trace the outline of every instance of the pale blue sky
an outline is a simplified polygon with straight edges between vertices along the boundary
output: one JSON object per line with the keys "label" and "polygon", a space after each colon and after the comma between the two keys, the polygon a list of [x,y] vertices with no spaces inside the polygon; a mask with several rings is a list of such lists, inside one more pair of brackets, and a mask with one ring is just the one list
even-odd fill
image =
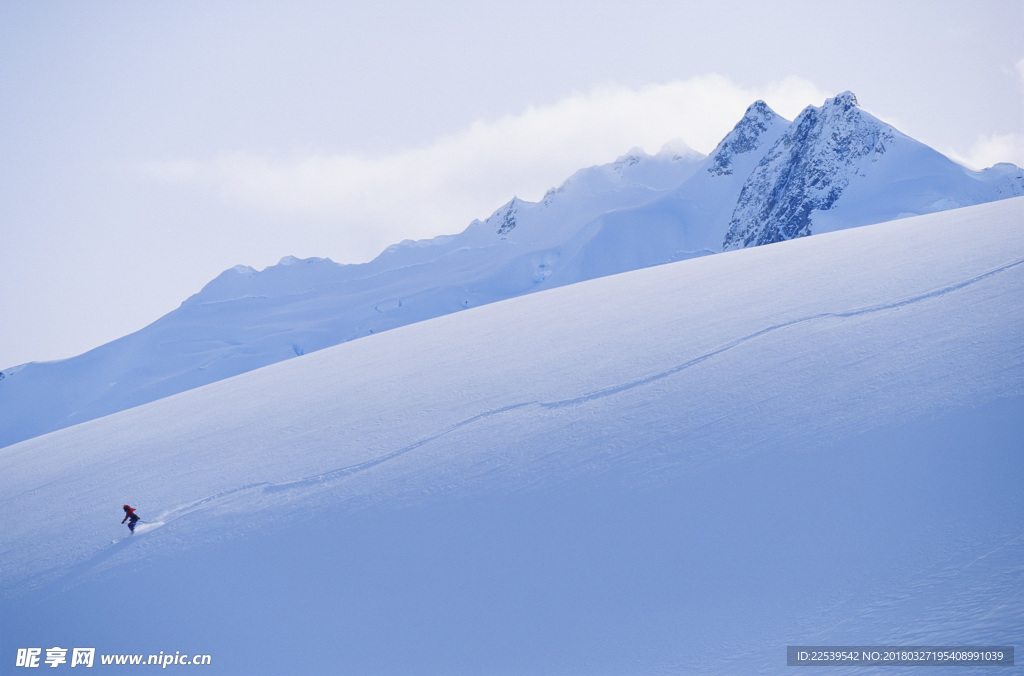
{"label": "pale blue sky", "polygon": [[582,166],[611,161],[637,144],[652,153],[675,136],[706,154],[756,97],[788,117],[843,90],[854,90],[864,108],[941,151],[978,167],[1002,160],[1024,165],[1024,2],[1016,0],[961,2],[491,2],[20,2],[0,1],[0,242],[6,255],[0,271],[0,369],[27,361],[69,357],[141,327],[169,311],[224,269],[239,263],[261,268],[286,255],[330,257],[339,262],[364,261],[393,241],[457,232],[517,194],[532,200]]}

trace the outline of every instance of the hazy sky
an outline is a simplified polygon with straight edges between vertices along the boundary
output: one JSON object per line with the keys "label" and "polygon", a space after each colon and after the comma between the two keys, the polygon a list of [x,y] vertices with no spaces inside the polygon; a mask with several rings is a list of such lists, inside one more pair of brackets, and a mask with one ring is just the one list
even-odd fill
{"label": "hazy sky", "polygon": [[1024,167],[1024,1],[692,2],[319,2],[313,1],[77,2],[0,0],[0,367],[72,356],[144,326],[172,309],[223,270],[239,263],[263,269],[286,255],[329,257],[338,262],[364,262],[393,242],[459,232],[515,195],[535,201],[578,168],[610,161],[637,146],[653,153],[673,138],[707,154],[758,97],[787,118],[844,90],[854,91],[864,109],[974,169],[1008,160]]}

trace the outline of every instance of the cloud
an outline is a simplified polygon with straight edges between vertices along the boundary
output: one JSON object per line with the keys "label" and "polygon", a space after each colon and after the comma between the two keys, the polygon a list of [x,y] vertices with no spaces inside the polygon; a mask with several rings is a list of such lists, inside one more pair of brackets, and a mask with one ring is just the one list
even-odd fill
{"label": "cloud", "polygon": [[[1004,134],[991,134],[978,137],[966,153],[950,148],[943,149],[943,153],[957,162],[975,170],[979,170],[990,167],[998,163],[1011,163],[1024,168],[1024,134],[1018,133],[1006,133]],[[1013,72],[1019,90],[1024,97],[1024,58],[1014,63]]]}
{"label": "cloud", "polygon": [[1009,133],[1007,134],[996,134],[979,137],[966,154],[962,154],[952,151],[946,153],[949,157],[962,164],[975,170],[980,170],[998,163],[1008,162],[1024,168],[1024,134]]}
{"label": "cloud", "polygon": [[428,237],[459,232],[475,218],[484,218],[514,195],[534,201],[580,168],[605,163],[638,146],[652,153],[676,138],[703,153],[709,153],[753,101],[761,98],[789,120],[807,105],[820,105],[828,95],[806,80],[794,77],[758,87],[743,87],[717,74],[635,88],[610,84],[567,96],[549,105],[529,107],[517,114],[480,122],[419,147],[381,155],[314,155],[271,157],[249,153],[231,153],[208,159],[190,159],[147,163],[145,169],[150,178],[214,195],[217,200],[238,209],[288,221],[313,220],[329,224],[340,248],[360,241],[363,251],[331,253],[332,257],[367,257],[399,239]]}

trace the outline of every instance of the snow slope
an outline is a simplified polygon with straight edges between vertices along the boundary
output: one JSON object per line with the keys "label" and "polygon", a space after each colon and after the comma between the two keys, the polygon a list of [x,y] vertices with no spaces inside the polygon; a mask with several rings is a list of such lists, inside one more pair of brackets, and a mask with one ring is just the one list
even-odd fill
{"label": "snow slope", "polygon": [[668,145],[653,157],[635,149],[612,164],[580,170],[536,204],[514,198],[484,221],[475,221],[462,234],[394,245],[369,264],[340,266],[327,259],[286,259],[260,272],[242,265],[225,272],[177,309],[146,328],[72,359],[5,370],[0,376],[0,446],[122,410],[299,355],[381,331],[532,292],[736,248],[1024,195],[1024,170],[1002,164],[982,172],[971,172],[862,111],[849,91],[808,109],[791,124],[758,100],[707,159],[681,145]]}
{"label": "snow slope", "polygon": [[[659,266],[529,295],[369,336],[0,449],[0,661],[9,668],[18,647],[92,646],[100,653],[210,653],[210,673],[772,673],[785,671],[786,645],[1021,645],[1024,633],[1024,299],[1024,199],[1016,199]],[[137,507],[151,530],[117,542],[124,501]]]}

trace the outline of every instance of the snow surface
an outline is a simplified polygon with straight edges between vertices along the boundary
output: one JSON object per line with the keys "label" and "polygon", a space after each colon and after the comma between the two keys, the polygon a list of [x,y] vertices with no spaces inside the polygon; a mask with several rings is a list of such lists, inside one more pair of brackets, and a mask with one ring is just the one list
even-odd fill
{"label": "snow surface", "polygon": [[791,125],[758,100],[707,158],[681,146],[668,145],[653,157],[635,149],[611,164],[580,170],[536,204],[514,198],[484,221],[475,221],[461,234],[393,245],[367,265],[339,265],[327,259],[285,259],[261,272],[242,265],[225,271],[179,308],[144,329],[67,361],[33,364],[0,372],[0,447],[357,338],[477,306],[598,277],[707,255],[727,248],[819,233],[1024,195],[1024,170],[1003,164],[981,172],[972,172],[862,111],[849,91],[803,112]]}
{"label": "snow surface", "polygon": [[[91,646],[101,653],[209,653],[212,673],[783,673],[788,645],[1022,645],[1024,627],[1024,198],[1015,199],[659,266],[515,298],[356,340],[0,449],[0,661],[8,670],[18,647]],[[118,541],[125,502],[137,507],[149,530]]]}

